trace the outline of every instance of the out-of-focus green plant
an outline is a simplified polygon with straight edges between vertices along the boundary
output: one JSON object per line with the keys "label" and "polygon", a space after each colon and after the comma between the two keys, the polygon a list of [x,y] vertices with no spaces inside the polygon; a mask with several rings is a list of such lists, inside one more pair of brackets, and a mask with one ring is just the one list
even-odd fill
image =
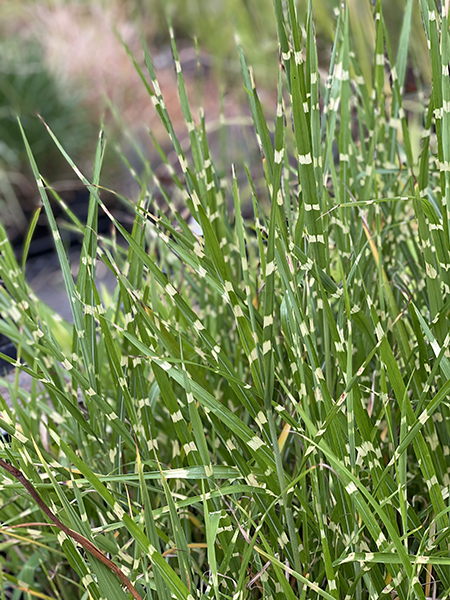
{"label": "out-of-focus green plant", "polygon": [[49,141],[39,117],[52,124],[66,139],[71,149],[81,158],[89,137],[89,125],[86,114],[82,109],[75,92],[62,89],[46,68],[43,62],[40,48],[37,42],[26,42],[10,39],[1,43],[2,65],[0,71],[0,137],[8,162],[25,163],[26,157],[17,121],[19,115],[27,129],[31,146],[36,156],[40,158],[43,172],[52,179],[56,169],[61,168],[62,160]]}
{"label": "out-of-focus green plant", "polygon": [[153,0],[141,0],[137,2],[129,2],[131,6],[140,5],[142,11],[148,15],[150,10],[159,26],[155,28],[152,21],[152,30],[156,30],[156,36],[152,41],[158,45],[169,42],[166,24],[168,15],[178,39],[190,40],[188,45],[192,46],[192,39],[197,38],[202,48],[209,57],[209,65],[220,78],[222,84],[236,82],[236,76],[240,69],[235,50],[236,46],[235,39],[237,34],[241,42],[248,50],[249,58],[260,79],[267,80],[276,70],[278,59],[278,48],[273,36],[274,16],[272,0],[249,0],[245,2],[238,0],[215,0],[208,2],[201,0],[192,0],[188,3],[177,0],[160,3]]}
{"label": "out-of-focus green plant", "polygon": [[86,112],[82,107],[76,94],[63,89],[45,67],[39,43],[35,41],[25,41],[19,37],[7,37],[0,43],[0,54],[2,58],[0,69],[0,207],[3,217],[3,223],[20,232],[26,225],[25,213],[31,209],[31,187],[29,183],[30,173],[21,135],[17,122],[18,115],[27,129],[32,150],[39,158],[43,173],[52,182],[67,176],[68,170],[64,161],[49,140],[44,127],[39,117],[52,124],[66,140],[72,151],[82,161],[92,142],[92,129]]}

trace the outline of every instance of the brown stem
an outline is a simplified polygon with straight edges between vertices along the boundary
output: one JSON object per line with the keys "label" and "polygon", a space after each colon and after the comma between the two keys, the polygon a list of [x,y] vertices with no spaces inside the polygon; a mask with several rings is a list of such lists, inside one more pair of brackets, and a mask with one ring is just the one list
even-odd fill
{"label": "brown stem", "polygon": [[77,532],[69,528],[60,521],[43,501],[31,483],[26,478],[20,470],[0,458],[0,467],[4,468],[7,472],[17,479],[26,489],[41,509],[54,524],[62,531],[77,542],[88,552],[111,570],[120,580],[124,584],[135,600],[142,600],[142,598],[130,581],[119,567],[112,561],[105,556],[102,551],[98,549],[95,545],[86,538]]}

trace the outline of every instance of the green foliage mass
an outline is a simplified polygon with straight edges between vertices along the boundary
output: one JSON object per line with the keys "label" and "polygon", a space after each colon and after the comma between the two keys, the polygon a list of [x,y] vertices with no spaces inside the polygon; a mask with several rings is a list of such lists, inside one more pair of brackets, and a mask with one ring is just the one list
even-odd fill
{"label": "green foliage mass", "polygon": [[[101,132],[91,179],[81,173],[50,127],[49,135],[91,194],[87,224],[68,213],[83,240],[77,280],[73,279],[42,176],[23,130],[25,145],[55,241],[74,321],[66,324],[32,295],[2,230],[0,242],[0,272],[6,287],[0,291],[0,332],[9,336],[19,348],[15,367],[33,377],[31,392],[11,384],[12,407],[1,401],[1,426],[12,438],[0,444],[2,543],[0,597],[5,600],[8,588],[25,589],[28,597],[68,599],[289,599],[444,598],[450,594],[449,516],[450,418],[449,306],[450,100],[448,18],[431,0],[420,1],[433,72],[432,93],[418,95],[417,106],[403,103],[414,2],[407,0],[396,56],[392,54],[380,0],[373,9],[374,47],[370,70],[363,75],[351,46],[349,4],[338,10],[328,79],[319,73],[311,2],[305,20],[299,21],[293,0],[274,2],[281,57],[275,118],[267,119],[241,46],[238,52],[264,170],[265,190],[254,184],[248,166],[236,165],[222,178],[210,150],[203,114],[191,115],[175,43],[171,36],[180,99],[190,143],[186,151],[174,131],[147,51],[142,79],[170,137],[177,165],[159,149],[171,180],[158,178],[144,158],[140,199],[133,205],[134,225],[129,231],[104,207],[100,182],[105,140]],[[113,273],[116,284],[113,294],[97,289],[95,274],[99,260]],[[108,213],[116,233],[111,240],[95,233],[98,211]],[[243,184],[250,188],[254,219],[243,220]]]}

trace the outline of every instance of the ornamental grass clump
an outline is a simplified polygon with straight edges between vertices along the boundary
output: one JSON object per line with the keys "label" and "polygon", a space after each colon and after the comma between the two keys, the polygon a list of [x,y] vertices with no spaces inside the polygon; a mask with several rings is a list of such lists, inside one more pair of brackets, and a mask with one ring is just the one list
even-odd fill
{"label": "ornamental grass clump", "polygon": [[[131,230],[121,224],[102,202],[101,171],[105,140],[101,131],[91,179],[80,172],[48,126],[50,136],[91,194],[87,224],[66,213],[83,238],[78,275],[74,281],[48,197],[59,198],[45,183],[22,133],[59,257],[73,317],[69,325],[34,297],[25,280],[26,260],[20,268],[1,230],[1,331],[17,345],[16,381],[10,385],[11,406],[1,401],[1,425],[9,437],[0,444],[1,542],[0,599],[5,600],[8,589],[23,590],[26,598],[89,599],[306,599],[445,598],[450,594],[449,509],[450,426],[449,280],[450,133],[449,26],[445,8],[439,13],[433,0],[420,2],[433,70],[432,95],[419,97],[420,119],[402,106],[413,2],[406,3],[398,53],[392,57],[380,0],[373,12],[376,43],[371,81],[364,78],[351,51],[348,4],[338,12],[328,79],[319,74],[311,4],[304,24],[299,22],[293,1],[274,1],[281,56],[275,119],[266,118],[251,71],[239,47],[242,71],[262,160],[265,186],[252,180],[249,165],[236,165],[222,178],[209,146],[204,115],[191,115],[173,34],[172,45],[180,99],[190,143],[182,146],[171,124],[149,54],[145,52],[146,74],[136,67],[174,146],[178,166],[159,148],[172,184],[161,181],[144,158],[142,174],[133,172],[142,192],[132,207],[135,222]],[[95,272],[99,260],[115,275],[115,291],[97,290]],[[116,235],[110,238],[95,233],[99,210],[108,214]],[[34,382],[29,392],[18,385],[18,371],[29,373]],[[253,220],[242,219],[242,208],[252,202]]]}

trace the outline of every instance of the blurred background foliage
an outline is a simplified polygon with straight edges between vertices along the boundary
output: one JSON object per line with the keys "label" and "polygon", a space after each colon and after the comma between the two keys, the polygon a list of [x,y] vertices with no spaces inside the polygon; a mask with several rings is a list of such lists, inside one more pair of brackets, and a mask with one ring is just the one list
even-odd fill
{"label": "blurred background foliage", "polygon": [[[238,126],[236,140],[231,128],[227,140],[228,147],[246,145],[244,125],[248,122],[248,136],[252,137],[247,100],[242,86],[236,39],[243,45],[249,63],[253,66],[261,98],[267,109],[273,112],[279,59],[272,0],[51,0],[2,0],[0,8],[0,209],[8,226],[16,233],[23,229],[37,197],[30,178],[15,115],[20,115],[42,172],[49,182],[66,189],[71,176],[36,114],[47,121],[80,167],[90,165],[100,119],[105,112],[110,141],[121,143],[124,154],[133,162],[133,145],[137,144],[147,156],[152,152],[148,130],[164,145],[167,138],[122,43],[126,43],[140,61],[142,39],[150,50],[173,122],[183,133],[185,125],[177,99],[168,31],[168,20],[172,23],[179,47],[181,60],[193,106],[203,105],[210,131],[219,130],[223,123]],[[354,47],[366,81],[370,81],[375,34],[373,15],[374,2],[367,0],[348,0],[351,11],[351,32]],[[412,44],[406,91],[414,96],[417,86],[428,89],[431,73],[418,3],[414,7]],[[327,74],[337,0],[313,0],[319,59],[324,78]],[[392,49],[395,56],[406,0],[383,0]],[[105,185],[132,196],[125,169],[119,168],[120,158],[113,152],[114,142],[108,156]],[[306,0],[298,1],[299,14],[306,11]],[[125,142],[125,129],[132,140]],[[108,108],[114,107],[115,118]]]}

